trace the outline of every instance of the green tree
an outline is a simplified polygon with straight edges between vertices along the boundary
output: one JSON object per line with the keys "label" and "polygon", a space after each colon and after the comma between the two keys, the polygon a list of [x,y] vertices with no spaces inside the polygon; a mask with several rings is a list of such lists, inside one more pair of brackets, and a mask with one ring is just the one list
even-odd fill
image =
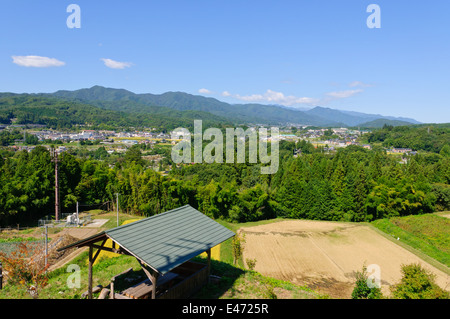
{"label": "green tree", "polygon": [[353,220],[356,221],[366,221],[366,204],[368,187],[367,182],[366,175],[362,164],[358,166],[357,172],[357,176],[355,180],[354,204],[353,209],[355,213]]}
{"label": "green tree", "polygon": [[30,145],[37,145],[39,142],[39,138],[32,134],[25,133],[25,144]]}
{"label": "green tree", "polygon": [[125,154],[124,159],[124,160],[126,163],[130,163],[134,162],[139,165],[144,166],[145,164],[144,160],[142,159],[142,155],[140,147],[138,145],[134,145],[128,149]]}
{"label": "green tree", "polygon": [[391,291],[393,298],[402,299],[449,299],[450,296],[448,292],[439,287],[435,282],[435,275],[425,269],[419,264],[412,264],[408,265],[402,265],[402,277],[399,283],[391,287]]}
{"label": "green tree", "polygon": [[383,296],[380,288],[375,286],[371,287],[368,283],[367,267],[364,265],[361,272],[356,272],[356,279],[355,286],[352,292],[352,299],[381,299]]}
{"label": "green tree", "polygon": [[450,146],[449,144],[445,144],[440,151],[439,154],[443,156],[444,157],[450,157]]}

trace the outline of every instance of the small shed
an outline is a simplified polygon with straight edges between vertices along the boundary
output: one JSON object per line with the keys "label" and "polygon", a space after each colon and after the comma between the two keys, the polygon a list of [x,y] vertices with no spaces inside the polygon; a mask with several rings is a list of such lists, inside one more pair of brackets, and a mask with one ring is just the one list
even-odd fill
{"label": "small shed", "polygon": [[[92,267],[101,250],[134,256],[141,265],[148,278],[146,286],[150,291],[151,298],[155,300],[157,287],[175,276],[182,275],[186,268],[192,268],[192,264],[188,267],[190,259],[204,252],[208,254],[208,261],[205,267],[196,268],[197,277],[187,276],[182,277],[190,280],[192,288],[198,288],[209,279],[211,248],[234,236],[234,233],[189,205],[181,207],[128,224],[104,231],[59,249],[59,251],[74,247],[89,247],[89,281],[88,296],[92,299]],[[166,298],[185,298],[192,289],[179,287],[182,293],[174,294],[166,294]],[[112,240],[112,248],[104,246],[108,238]]]}

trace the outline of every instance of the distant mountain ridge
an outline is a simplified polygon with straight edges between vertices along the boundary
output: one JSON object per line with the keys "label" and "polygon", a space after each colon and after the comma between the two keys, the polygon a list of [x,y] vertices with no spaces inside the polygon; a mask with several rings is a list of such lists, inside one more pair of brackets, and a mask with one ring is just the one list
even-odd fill
{"label": "distant mountain ridge", "polygon": [[[368,123],[378,120],[383,120],[397,121],[397,124],[403,123],[403,125],[414,124],[420,124],[420,122],[410,118],[388,116],[384,116],[377,114],[368,114],[359,112],[351,111],[345,111],[328,108],[318,106],[310,110],[306,111],[306,113],[315,115],[324,118],[334,118],[337,122],[341,122],[348,126],[357,126],[368,125]],[[378,121],[377,124],[382,122]]]}
{"label": "distant mountain ridge", "polygon": [[[153,94],[149,93],[139,94],[123,89],[107,88],[99,86],[71,91],[63,90],[52,93],[43,93],[39,95],[50,95],[55,97],[83,102],[107,109],[131,112],[153,112],[157,108],[167,108],[182,111],[193,110],[207,112],[230,120],[236,123],[256,123],[276,125],[291,123],[326,127],[327,126],[345,126],[350,127],[381,119],[404,122],[404,125],[421,123],[413,119],[362,113],[351,111],[344,111],[318,106],[309,110],[299,110],[275,105],[255,104],[231,104],[220,101],[214,98],[180,92],[168,92],[161,94]],[[378,125],[380,121],[374,123]]]}

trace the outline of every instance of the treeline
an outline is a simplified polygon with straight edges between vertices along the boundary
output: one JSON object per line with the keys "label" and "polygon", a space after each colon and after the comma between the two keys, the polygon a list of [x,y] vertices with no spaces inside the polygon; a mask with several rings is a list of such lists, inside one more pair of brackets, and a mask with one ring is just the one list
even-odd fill
{"label": "treeline", "polygon": [[[242,222],[279,217],[343,221],[369,221],[386,217],[426,213],[450,208],[450,157],[437,154],[432,157],[420,155],[410,156],[406,164],[399,163],[397,158],[378,151],[372,151],[356,146],[350,146],[333,154],[327,154],[305,142],[297,144],[282,141],[280,145],[280,167],[275,175],[261,175],[259,164],[198,164],[179,167],[172,165],[172,172],[166,177],[146,167],[149,163],[142,158],[138,147],[132,147],[112,165],[106,161],[89,157],[78,157],[67,152],[62,154],[59,171],[62,211],[73,212],[77,201],[84,204],[115,203],[115,194],[119,193],[120,209],[126,212],[150,216],[187,204],[197,208],[208,216]],[[35,220],[45,215],[54,213],[54,165],[47,150],[39,145],[32,152],[0,153],[0,225]],[[292,154],[300,145],[304,152],[295,159]]]}
{"label": "treeline", "polygon": [[437,153],[443,152],[450,153],[450,124],[435,124],[431,125],[399,126],[396,127],[388,125],[384,125],[382,129],[375,130],[367,135],[367,139],[369,143],[375,143],[380,142],[384,147],[405,148],[410,148],[415,151],[419,151],[420,150]]}
{"label": "treeline", "polygon": [[380,218],[426,213],[450,208],[450,157],[438,155],[418,155],[410,157],[406,164],[401,164],[397,158],[378,151],[370,151],[358,146],[350,146],[332,155],[323,153],[319,149],[294,159],[291,152],[296,147],[293,143],[282,143],[280,153],[283,158],[278,172],[273,175],[260,175],[258,166],[236,165],[200,165],[188,166],[175,173],[176,177],[198,185],[200,196],[199,206],[210,215],[243,222],[265,218],[281,217],[344,221],[369,221]]}
{"label": "treeline", "polygon": [[449,208],[450,200],[450,158],[439,156],[439,158],[418,155],[409,157],[407,164],[403,164],[396,158],[377,151],[369,151],[357,146],[350,146],[344,149],[340,149],[335,155],[330,156],[318,153],[286,161],[272,184],[275,194],[274,198],[279,215],[296,218],[354,221],[369,221],[381,218],[426,213]]}

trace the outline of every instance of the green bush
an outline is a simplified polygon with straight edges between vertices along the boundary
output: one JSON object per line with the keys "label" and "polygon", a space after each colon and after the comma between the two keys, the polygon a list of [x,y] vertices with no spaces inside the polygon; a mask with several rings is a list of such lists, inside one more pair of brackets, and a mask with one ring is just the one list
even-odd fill
{"label": "green bush", "polygon": [[364,264],[362,272],[356,272],[356,282],[355,287],[352,293],[352,299],[381,299],[383,296],[379,287],[370,287],[368,283],[367,267]]}
{"label": "green bush", "polygon": [[450,294],[438,286],[435,282],[435,276],[424,268],[419,264],[402,265],[402,272],[403,276],[400,283],[390,288],[393,298],[402,299],[449,299]]}

